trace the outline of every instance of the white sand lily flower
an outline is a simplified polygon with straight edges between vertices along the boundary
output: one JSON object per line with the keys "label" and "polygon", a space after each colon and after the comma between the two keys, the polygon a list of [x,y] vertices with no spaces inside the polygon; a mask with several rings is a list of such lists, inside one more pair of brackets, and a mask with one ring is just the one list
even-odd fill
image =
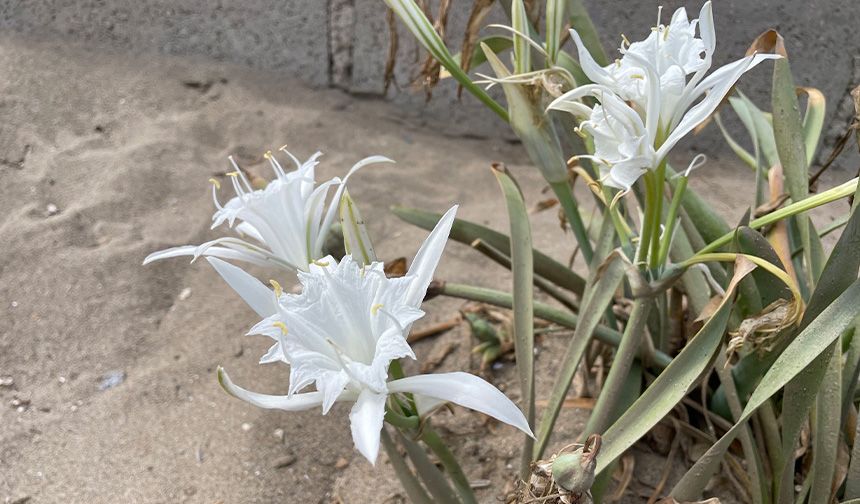
{"label": "white sand lily flower", "polygon": [[[144,263],[177,256],[191,256],[195,259],[201,256],[238,260],[266,266],[276,266],[291,270],[307,270],[310,263],[323,256],[323,244],[336,216],[341,194],[350,175],[367,164],[393,161],[380,155],[363,159],[353,166],[342,180],[336,177],[319,184],[315,180],[315,168],[318,163],[319,151],[302,164],[288,152],[298,168],[288,174],[270,152],[266,155],[277,177],[263,189],[255,190],[231,157],[235,171],[229,174],[236,195],[222,206],[217,198],[218,182],[213,180],[213,199],[217,210],[213,216],[213,229],[225,222],[249,240],[236,237],[221,237],[203,244],[176,247],[149,254]],[[336,193],[327,206],[326,197],[333,186],[337,187]]]}
{"label": "white sand lily flower", "polygon": [[[391,394],[414,393],[421,414],[442,402],[453,402],[489,415],[531,434],[530,427],[520,410],[494,386],[469,373],[450,373],[414,376],[388,381],[390,361],[404,357],[416,358],[406,339],[412,323],[424,315],[420,307],[445,245],[456,211],[455,206],[445,214],[419,250],[407,274],[400,278],[386,278],[380,261],[361,267],[348,255],[339,262],[330,256],[312,263],[308,272],[299,272],[299,279],[303,287],[301,294],[272,293],[268,288],[239,269],[215,258],[208,258],[221,272],[242,297],[260,314],[271,313],[249,332],[270,336],[278,342],[261,361],[282,360],[290,365],[290,383],[287,395],[279,396],[251,392],[234,384],[222,369],[218,370],[219,381],[228,393],[259,407],[295,411],[321,406],[324,415],[338,401],[354,402],[350,415],[352,436],[358,451],[373,464],[377,458],[387,398]],[[309,385],[315,385],[316,391],[300,392]]]}
{"label": "white sand lily flower", "polygon": [[[604,165],[612,175],[606,181],[607,185],[627,189],[646,170],[655,168],[678,142],[711,115],[740,77],[762,61],[779,58],[776,54],[754,54],[725,65],[706,75],[711,66],[716,43],[711,2],[705,2],[698,20],[689,21],[683,6],[675,12],[668,27],[659,23],[645,40],[620,47],[622,58],[604,68],[596,63],[575,30],[570,31],[577,46],[580,63],[584,72],[593,83],[573,89],[551,102],[549,109],[566,111],[587,119],[588,123],[583,129],[589,132],[599,130],[608,134],[600,152],[595,152],[595,160]],[[600,106],[588,107],[579,101],[585,96],[592,96],[600,100]]]}

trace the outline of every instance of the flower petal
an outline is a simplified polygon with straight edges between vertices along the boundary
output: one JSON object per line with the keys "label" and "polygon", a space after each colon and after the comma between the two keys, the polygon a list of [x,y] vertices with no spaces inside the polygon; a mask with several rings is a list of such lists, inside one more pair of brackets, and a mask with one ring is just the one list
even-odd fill
{"label": "flower petal", "polygon": [[488,415],[512,426],[533,437],[532,432],[525,417],[516,405],[494,386],[474,375],[462,372],[418,375],[388,382],[388,393],[412,393],[455,403]]}
{"label": "flower petal", "polygon": [[260,317],[268,317],[277,313],[277,301],[274,293],[257,279],[240,268],[217,258],[207,257],[207,260],[221,276]]}
{"label": "flower petal", "polygon": [[261,243],[265,243],[265,239],[263,237],[255,227],[247,222],[241,222],[240,224],[236,225],[234,229],[241,235],[249,236],[250,237]]}
{"label": "flower petal", "polygon": [[[224,247],[211,247],[206,249],[204,255],[226,259],[242,260],[254,264],[262,266],[270,266],[273,264],[265,260],[265,257],[249,252],[245,252]],[[198,246],[194,245],[185,245],[166,249],[149,254],[143,261],[143,266],[158,260],[176,257],[187,256],[193,257],[197,255]]]}
{"label": "flower petal", "polygon": [[710,55],[714,52],[716,44],[716,39],[713,15],[711,0],[708,0],[702,7],[699,14],[698,24],[700,36],[705,46],[706,53],[706,57]]}
{"label": "flower petal", "polygon": [[679,110],[684,110],[700,95],[707,92],[706,96],[698,103],[687,110],[665,142],[661,145],[658,151],[658,159],[662,159],[683,137],[711,115],[725,96],[744,73],[763,61],[771,59],[779,59],[780,55],[770,54],[756,54],[739,59],[716,70],[698,84],[690,95],[683,99],[687,101],[678,104]]}
{"label": "flower petal", "polygon": [[574,41],[577,48],[579,64],[586,75],[592,82],[610,86],[614,84],[614,80],[607,71],[596,62],[586,47],[581,38],[576,30],[571,29],[570,33]]}
{"label": "flower petal", "polygon": [[381,431],[383,427],[385,408],[386,394],[378,394],[368,390],[363,390],[359,395],[357,400],[350,413],[351,430],[356,449],[374,466],[379,451]]}
{"label": "flower petal", "polygon": [[394,161],[383,156],[376,155],[365,158],[361,160],[352,167],[343,179],[334,196],[326,213],[320,228],[319,234],[317,237],[317,243],[314,244],[316,248],[320,249],[325,241],[327,233],[332,224],[337,213],[343,191],[350,176],[363,167],[370,164],[381,163],[394,163]]}
{"label": "flower petal", "polygon": [[[255,406],[266,409],[277,409],[287,411],[304,411],[321,405],[323,401],[323,393],[311,392],[285,396],[263,394],[249,391],[234,384],[221,366],[217,370],[218,380],[221,386],[228,394],[245,401]],[[343,393],[338,400],[354,400],[355,394]]]}
{"label": "flower petal", "polygon": [[442,254],[457,212],[458,204],[448,210],[440,219],[428,237],[421,246],[415,256],[407,274],[412,280],[405,298],[406,305],[420,306]]}

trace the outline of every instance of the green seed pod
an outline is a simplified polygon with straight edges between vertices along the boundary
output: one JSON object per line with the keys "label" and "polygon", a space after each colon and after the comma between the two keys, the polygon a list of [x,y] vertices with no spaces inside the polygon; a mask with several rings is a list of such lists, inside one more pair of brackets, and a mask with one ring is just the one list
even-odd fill
{"label": "green seed pod", "polygon": [[589,491],[594,481],[596,462],[595,458],[584,455],[582,447],[572,453],[562,454],[556,457],[552,465],[552,473],[555,483],[560,487],[575,494],[585,493]]}

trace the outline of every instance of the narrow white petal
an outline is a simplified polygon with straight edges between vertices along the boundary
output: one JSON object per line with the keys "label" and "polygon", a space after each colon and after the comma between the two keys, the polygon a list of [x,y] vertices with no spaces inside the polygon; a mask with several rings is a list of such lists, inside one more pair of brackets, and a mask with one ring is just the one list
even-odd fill
{"label": "narrow white petal", "polygon": [[[658,159],[662,159],[684,136],[711,115],[725,96],[744,73],[762,61],[781,57],[773,54],[756,54],[738,60],[720,68],[704,79],[696,88],[689,99],[695,100],[696,97],[707,91],[707,95],[698,103],[688,110],[658,151]],[[686,104],[679,104],[682,108]]]}
{"label": "narrow white petal", "polygon": [[606,70],[596,62],[586,47],[576,30],[571,29],[570,33],[574,41],[577,48],[579,62],[583,71],[592,82],[599,84],[612,85],[614,81]]}
{"label": "narrow white petal", "polygon": [[394,163],[394,161],[383,156],[371,156],[361,160],[351,168],[339,186],[332,200],[321,225],[315,248],[320,249],[324,242],[328,231],[332,224],[337,213],[343,191],[350,176],[366,165],[378,163]]}
{"label": "narrow white petal", "polygon": [[242,222],[236,226],[235,230],[241,234],[248,236],[256,240],[261,243],[265,243],[264,239],[257,229],[253,227],[254,226],[247,222]]}
{"label": "narrow white petal", "polygon": [[406,304],[414,306],[420,306],[442,254],[455,218],[458,205],[455,205],[447,211],[437,223],[433,230],[417,252],[407,274],[413,278],[406,296]]}
{"label": "narrow white petal", "polygon": [[221,276],[259,316],[266,318],[277,313],[277,302],[274,293],[260,281],[240,268],[217,258],[207,257],[207,260]]}
{"label": "narrow white petal", "polygon": [[563,96],[550,103],[546,110],[555,110],[567,112],[577,117],[583,118],[587,118],[592,114],[592,109],[579,101],[573,100],[562,100]]}
{"label": "narrow white petal", "polygon": [[381,433],[385,410],[385,403],[387,395],[375,393],[369,390],[363,390],[359,395],[357,400],[350,413],[351,431],[356,448],[370,463],[375,465],[379,450]]}
{"label": "narrow white petal", "polygon": [[187,245],[185,246],[179,246],[166,249],[151,253],[143,260],[143,265],[146,265],[152,262],[163,259],[184,256],[193,256],[197,246],[191,245]]}
{"label": "narrow white petal", "polygon": [[284,353],[282,345],[278,342],[274,343],[267,352],[267,353],[262,356],[258,364],[267,364],[275,362],[280,362],[289,363]]}
{"label": "narrow white petal", "polygon": [[[227,259],[239,260],[262,266],[271,266],[274,264],[266,260],[264,256],[250,251],[246,252],[224,247],[217,247],[213,246],[206,249],[203,255],[206,256]],[[191,245],[187,245],[161,250],[148,255],[142,264],[145,265],[158,260],[176,257],[187,256],[196,257],[199,246]]]}
{"label": "narrow white petal", "polygon": [[714,52],[716,44],[716,39],[712,7],[711,1],[709,0],[701,8],[699,16],[699,30],[701,39],[704,43],[706,48],[706,53],[709,55]]}
{"label": "narrow white petal", "polygon": [[[323,400],[322,394],[318,392],[311,392],[287,396],[271,395],[258,393],[247,390],[234,384],[230,379],[226,372],[219,366],[217,372],[218,380],[222,388],[229,394],[237,398],[245,401],[255,406],[266,409],[277,409],[287,411],[301,411],[313,408],[321,405]],[[341,399],[345,400],[348,398],[342,396]]]}
{"label": "narrow white petal", "polygon": [[534,436],[525,417],[515,404],[493,385],[474,375],[462,372],[431,374],[413,376],[389,382],[388,387],[389,393],[412,393],[447,401],[481,412],[517,428],[530,436]]}

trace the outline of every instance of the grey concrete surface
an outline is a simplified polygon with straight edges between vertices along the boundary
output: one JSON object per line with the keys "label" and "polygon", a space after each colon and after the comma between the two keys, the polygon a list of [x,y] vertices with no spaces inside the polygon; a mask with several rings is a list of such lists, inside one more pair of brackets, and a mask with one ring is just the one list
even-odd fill
{"label": "grey concrete surface", "polygon": [[[389,34],[382,0],[139,0],[1,0],[0,5],[0,29],[43,39],[57,38],[83,44],[136,51],[194,55],[239,63],[253,68],[281,71],[316,87],[333,86],[357,94],[381,98]],[[860,17],[860,0],[714,0],[718,42],[717,63],[724,63],[741,56],[752,39],[767,28],[776,28],[784,35],[798,85],[822,88],[828,99],[828,142],[840,134],[850,114],[846,90],[860,81],[860,32],[855,28]],[[445,124],[452,134],[507,134],[493,115],[468,96],[458,100],[454,82],[444,82],[434,90],[433,99],[427,103],[423,92],[412,84],[423,55],[400,23],[396,82],[385,97],[399,104],[404,120]],[[608,50],[617,46],[622,32],[632,39],[641,38],[656,20],[658,5],[663,5],[666,21],[675,8],[685,4],[692,17],[697,13],[702,1],[585,0]],[[454,53],[459,49],[472,1],[454,0],[450,14],[446,40]],[[740,86],[766,109],[769,98],[769,70],[759,68],[744,78]],[[697,147],[718,148],[721,142],[715,133],[700,136]],[[498,21],[505,19],[498,4],[490,18]],[[430,1],[434,13],[437,1]]]}

